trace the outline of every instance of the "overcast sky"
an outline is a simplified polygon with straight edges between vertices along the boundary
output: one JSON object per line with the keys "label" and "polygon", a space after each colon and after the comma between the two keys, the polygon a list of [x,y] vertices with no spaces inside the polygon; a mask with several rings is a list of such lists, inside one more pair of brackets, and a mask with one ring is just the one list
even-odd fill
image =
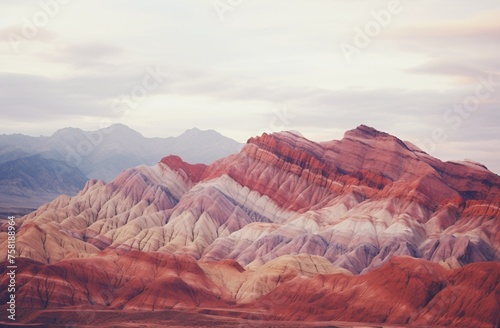
{"label": "overcast sky", "polygon": [[496,0],[400,0],[377,1],[351,0],[216,0],[140,1],[118,0],[65,0],[3,1],[0,6],[0,133],[20,133],[32,135],[50,135],[58,129],[69,126],[92,131],[113,123],[123,123],[150,137],[175,136],[190,128],[214,129],[241,142],[265,131],[298,130],[307,138],[318,141],[340,139],[346,130],[365,124],[413,142],[436,157],[445,160],[472,159],[483,163],[498,174],[500,170],[500,3]]}

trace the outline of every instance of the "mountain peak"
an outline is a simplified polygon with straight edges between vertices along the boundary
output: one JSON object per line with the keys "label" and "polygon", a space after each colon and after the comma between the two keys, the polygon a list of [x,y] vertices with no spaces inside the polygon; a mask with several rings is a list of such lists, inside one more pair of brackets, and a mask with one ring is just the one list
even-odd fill
{"label": "mountain peak", "polygon": [[370,139],[382,137],[386,137],[390,136],[389,134],[375,129],[375,128],[362,124],[363,125],[359,125],[356,129],[350,130],[345,133],[345,137],[351,136],[356,137],[358,137]]}
{"label": "mountain peak", "polygon": [[386,142],[399,144],[403,148],[407,150],[412,151],[416,150],[422,152],[416,146],[410,147],[403,141],[395,136],[378,130],[372,127],[367,126],[363,124],[352,130],[347,131],[344,135],[344,139],[355,139],[372,140],[375,142],[379,142],[386,143]]}
{"label": "mountain peak", "polygon": [[184,133],[198,133],[203,132],[202,130],[196,127],[192,127],[194,128],[187,129]]}
{"label": "mountain peak", "polygon": [[200,181],[208,165],[202,164],[191,164],[183,161],[179,156],[175,155],[170,155],[163,158],[161,162],[173,170],[179,172],[183,171],[192,181],[196,182]]}
{"label": "mountain peak", "polygon": [[81,129],[72,127],[66,127],[56,131],[52,136],[53,137],[64,137],[62,138],[69,136],[79,134],[83,132]]}
{"label": "mountain peak", "polygon": [[196,127],[189,129],[182,133],[179,137],[194,137],[202,135],[211,135],[218,136],[221,134],[216,131],[212,129],[207,130],[203,130]]}
{"label": "mountain peak", "polygon": [[119,123],[117,123],[103,129],[107,133],[116,134],[120,136],[125,136],[125,135],[129,136],[138,137],[142,138],[143,136],[141,133],[133,129],[126,125]]}

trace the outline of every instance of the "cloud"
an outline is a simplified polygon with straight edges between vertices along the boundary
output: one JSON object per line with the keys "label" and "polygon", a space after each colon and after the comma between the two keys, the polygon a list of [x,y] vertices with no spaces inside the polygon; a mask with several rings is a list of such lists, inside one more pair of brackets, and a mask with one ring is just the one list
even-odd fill
{"label": "cloud", "polygon": [[472,82],[482,75],[492,72],[500,72],[500,65],[497,55],[500,51],[500,44],[498,40],[500,36],[500,22],[498,18],[500,10],[492,10],[482,11],[467,19],[456,19],[437,22],[428,22],[404,26],[397,29],[391,29],[380,38],[388,42],[402,52],[418,53],[427,56],[428,60],[424,63],[405,70],[410,73],[447,76],[460,84]]}
{"label": "cloud", "polygon": [[[0,106],[3,110],[1,116],[11,119],[16,118],[23,120],[48,120],[60,116],[112,116],[108,110],[109,100],[130,88],[124,80],[123,75],[102,75],[98,74],[74,77],[55,78],[37,75],[33,75],[6,73],[0,73],[0,83],[2,87],[0,93]],[[108,105],[105,104],[108,99]]]}
{"label": "cloud", "polygon": [[72,66],[76,69],[93,69],[109,71],[111,67],[116,66],[116,58],[118,58],[125,53],[124,48],[111,44],[99,43],[80,43],[71,45],[64,46],[49,54],[43,55],[46,60],[59,63],[65,63]]}
{"label": "cloud", "polygon": [[395,29],[390,30],[381,37],[392,39],[409,40],[418,41],[436,41],[453,42],[466,40],[470,40],[477,43],[490,43],[498,39],[500,32],[500,23],[497,18],[500,14],[500,9],[491,10],[491,9],[479,13],[471,17],[464,19],[452,19],[436,22],[427,22],[418,24],[414,24]]}
{"label": "cloud", "polygon": [[476,79],[492,68],[496,71],[500,71],[500,65],[495,62],[491,61],[482,62],[478,60],[466,62],[457,58],[439,58],[437,59],[430,60],[422,65],[406,70],[411,73],[422,74],[431,74],[455,77],[467,77],[469,81]]}

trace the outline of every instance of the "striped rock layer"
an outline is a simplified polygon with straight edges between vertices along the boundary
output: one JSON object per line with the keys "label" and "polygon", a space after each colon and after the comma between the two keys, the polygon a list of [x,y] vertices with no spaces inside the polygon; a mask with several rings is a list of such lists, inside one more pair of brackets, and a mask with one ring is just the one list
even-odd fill
{"label": "striped rock layer", "polygon": [[[147,309],[214,306],[221,307],[247,306],[258,309],[264,299],[274,304],[267,314],[279,320],[334,320],[428,324],[465,323],[498,324],[499,303],[500,215],[500,177],[475,162],[443,162],[430,156],[410,143],[363,125],[346,133],[342,140],[316,143],[290,132],[267,134],[249,140],[240,153],[221,159],[210,165],[185,163],[177,156],[168,156],[155,166],[141,166],[126,170],[109,184],[92,179],[76,197],[62,196],[18,221],[17,256],[24,258],[20,297],[24,305],[34,307],[62,307],[88,303],[123,309]],[[448,293],[463,302],[474,300],[471,306],[441,305]],[[112,291],[105,297],[97,293],[103,283]],[[2,232],[0,249],[7,249],[7,234]],[[276,304],[275,299],[289,299],[294,301]],[[134,276],[147,272],[145,279],[137,280]],[[406,287],[417,294],[399,292]],[[40,297],[53,289],[52,297]],[[368,311],[360,310],[368,301]],[[483,312],[473,310],[480,304]]]}

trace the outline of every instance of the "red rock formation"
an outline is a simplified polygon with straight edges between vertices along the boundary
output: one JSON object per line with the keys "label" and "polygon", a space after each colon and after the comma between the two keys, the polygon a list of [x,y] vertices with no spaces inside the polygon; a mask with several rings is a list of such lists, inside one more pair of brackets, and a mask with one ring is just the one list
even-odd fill
{"label": "red rock formation", "polygon": [[[233,261],[197,264],[191,256],[156,253],[135,252],[120,254],[108,251],[87,259],[67,259],[52,265],[46,265],[26,259],[19,260],[17,278],[18,289],[16,295],[19,321],[36,323],[31,314],[39,309],[75,308],[90,307],[119,311],[135,310],[154,311],[174,308],[182,310],[200,308],[201,312],[227,316],[245,317],[244,313],[251,313],[254,320],[266,318],[281,321],[341,321],[422,326],[485,327],[497,327],[500,322],[500,303],[498,297],[500,290],[500,263],[474,263],[459,269],[449,270],[435,263],[408,257],[393,257],[385,266],[364,275],[354,276],[342,273],[327,274],[329,270],[336,271],[331,265],[323,263],[319,269],[314,267],[321,262],[320,258],[303,257],[281,259],[260,268],[256,272],[245,271]],[[8,296],[7,289],[0,291],[1,310],[5,309]],[[8,285],[5,265],[0,270],[0,285]],[[255,300],[256,293],[263,295]]]}
{"label": "red rock formation", "polygon": [[[476,261],[500,260],[499,213],[500,177],[475,163],[444,163],[427,155],[412,145],[387,134],[365,126],[346,132],[344,139],[319,144],[287,132],[251,138],[240,153],[220,160],[209,166],[187,164],[176,156],[166,156],[156,168],[141,167],[126,171],[110,184],[92,182],[77,197],[57,200],[24,219],[27,225],[20,229],[19,243],[23,245],[21,255],[45,262],[53,262],[71,256],[81,256],[107,247],[129,249],[175,251],[214,260],[233,258],[242,264],[263,263],[289,253],[306,253],[324,256],[333,263],[358,273],[378,267],[394,255],[409,255],[457,266]],[[37,240],[44,240],[48,236],[50,248],[33,242]],[[29,234],[22,232],[32,227]],[[244,234],[246,242],[240,242]]]}
{"label": "red rock formation", "polygon": [[191,181],[195,182],[199,182],[205,171],[208,165],[202,164],[195,164],[195,165],[184,162],[180,157],[174,155],[170,155],[163,158],[160,162],[164,164],[174,171],[179,172],[184,172]]}
{"label": "red rock formation", "polygon": [[[443,162],[390,135],[365,126],[347,132],[342,140],[316,143],[287,131],[249,139],[242,151],[207,166],[201,164],[191,165],[174,156],[166,157],[155,167],[141,166],[124,172],[111,183],[92,181],[74,198],[62,197],[18,221],[17,255],[40,262],[28,262],[20,275],[23,306],[61,306],[81,304],[131,309],[208,306],[226,306],[235,302],[249,302],[270,292],[268,296],[294,300],[291,305],[272,314],[282,319],[336,320],[428,324],[457,324],[496,323],[493,313],[499,310],[495,284],[500,256],[500,177],[477,163],[467,162]],[[468,291],[457,296],[458,305],[442,305],[442,300],[453,296],[455,290]],[[104,284],[112,287],[112,297],[108,300],[97,294]],[[344,275],[315,275],[345,270],[357,276],[348,278]],[[0,249],[7,249],[5,229],[0,229]],[[446,316],[441,316],[436,308],[445,307]],[[166,275],[158,273],[160,263]],[[170,296],[163,295],[166,288],[171,290]],[[0,261],[7,255],[0,253]],[[475,308],[480,303],[483,310]]]}
{"label": "red rock formation", "polygon": [[[194,259],[187,255],[174,255],[162,253],[146,253],[137,251],[121,254],[109,251],[90,258],[64,260],[52,265],[46,265],[27,259],[18,259],[16,300],[18,309],[54,308],[83,305],[94,305],[116,309],[144,309],[151,310],[178,307],[219,306],[228,305],[228,300],[222,296],[224,291],[207,278]],[[2,264],[0,286],[8,285],[7,267]],[[6,289],[2,289],[0,300],[4,305],[10,293]]]}
{"label": "red rock formation", "polygon": [[500,263],[476,263],[457,270],[447,270],[432,262],[403,257],[394,257],[382,268],[363,275],[355,276],[337,275],[320,275],[306,279],[295,279],[281,285],[248,307],[266,307],[272,315],[282,320],[319,321],[347,321],[386,324],[406,324],[418,326],[494,327],[500,325]]}

